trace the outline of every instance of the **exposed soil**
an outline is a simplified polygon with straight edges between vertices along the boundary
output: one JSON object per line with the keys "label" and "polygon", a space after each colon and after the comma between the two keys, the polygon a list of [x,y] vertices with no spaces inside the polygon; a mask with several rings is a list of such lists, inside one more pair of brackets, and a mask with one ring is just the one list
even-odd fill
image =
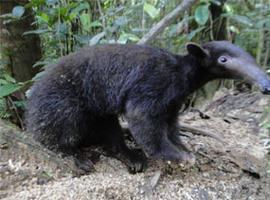
{"label": "exposed soil", "polygon": [[28,153],[23,152],[12,154],[13,148],[0,143],[0,199],[69,199],[154,199],[183,199],[187,200],[246,199],[269,199],[270,193],[270,169],[267,165],[269,161],[270,139],[269,129],[261,128],[260,123],[265,119],[270,121],[270,116],[263,111],[270,105],[270,98],[257,93],[234,95],[224,92],[216,95],[216,101],[207,104],[200,108],[201,113],[196,111],[188,112],[181,115],[179,119],[180,123],[187,124],[217,136],[217,138],[193,134],[189,132],[183,132],[182,139],[196,155],[196,162],[191,166],[184,166],[180,164],[150,161],[146,172],[133,175],[129,174],[125,166],[118,160],[101,155],[99,160],[95,165],[96,171],[85,176],[75,177],[68,173],[62,173],[47,163]]}

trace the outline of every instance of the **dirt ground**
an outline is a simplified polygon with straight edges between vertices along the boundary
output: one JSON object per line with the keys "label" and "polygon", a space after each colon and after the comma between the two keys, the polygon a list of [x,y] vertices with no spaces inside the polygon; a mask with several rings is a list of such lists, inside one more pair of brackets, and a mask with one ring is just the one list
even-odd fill
{"label": "dirt ground", "polygon": [[263,120],[270,118],[264,111],[270,104],[270,98],[257,93],[233,95],[228,92],[215,95],[215,101],[200,107],[200,112],[195,110],[182,114],[179,119],[180,123],[194,127],[216,136],[215,138],[196,134],[189,132],[182,132],[182,139],[196,155],[196,163],[190,166],[185,166],[173,163],[150,161],[146,172],[133,175],[128,173],[127,169],[122,163],[115,159],[101,155],[99,160],[95,165],[96,172],[79,177],[73,177],[69,173],[64,174],[37,159],[32,156],[23,152],[16,153],[15,157],[11,155],[12,148],[0,144],[0,199],[45,199],[84,199],[117,199],[121,200],[130,199],[182,199],[189,200],[244,199],[265,200],[270,198],[270,170],[269,165],[270,131],[260,126]]}

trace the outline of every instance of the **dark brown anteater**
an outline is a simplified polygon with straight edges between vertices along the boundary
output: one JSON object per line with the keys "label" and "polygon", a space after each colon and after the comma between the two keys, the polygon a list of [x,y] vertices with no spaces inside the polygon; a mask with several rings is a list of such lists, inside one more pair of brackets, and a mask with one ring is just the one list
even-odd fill
{"label": "dark brown anteater", "polygon": [[[79,160],[84,160],[78,150],[82,147],[97,143],[107,145],[116,155],[120,152],[129,159],[129,167],[134,171],[142,171],[143,159],[127,147],[123,139],[123,132],[119,124],[118,118],[121,114],[127,119],[130,131],[135,141],[142,149],[146,156],[156,159],[179,161],[186,161],[193,158],[193,154],[185,150],[177,134],[177,119],[179,108],[186,97],[209,81],[219,78],[227,78],[231,79],[240,78],[257,85],[263,93],[270,93],[270,80],[266,73],[259,68],[252,56],[240,48],[226,41],[212,41],[201,46],[191,43],[187,44],[188,55],[175,55],[165,50],[149,46],[132,44],[124,45],[116,44],[95,46],[83,49],[62,58],[57,64],[46,69],[42,78],[35,83],[31,90],[31,94],[27,104],[26,121],[28,131],[33,133],[36,139],[51,149],[74,155]],[[87,162],[83,162],[83,167],[87,169]]]}

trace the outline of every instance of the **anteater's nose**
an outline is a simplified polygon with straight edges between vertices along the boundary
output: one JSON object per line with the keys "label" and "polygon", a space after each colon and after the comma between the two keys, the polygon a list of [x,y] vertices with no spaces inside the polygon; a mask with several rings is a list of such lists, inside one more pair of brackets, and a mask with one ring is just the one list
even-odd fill
{"label": "anteater's nose", "polygon": [[269,96],[270,92],[270,86],[262,88],[262,93],[264,94],[268,94]]}
{"label": "anteater's nose", "polygon": [[264,94],[268,94],[269,96],[270,92],[270,81],[268,78],[267,81],[263,81],[261,84],[261,92]]}

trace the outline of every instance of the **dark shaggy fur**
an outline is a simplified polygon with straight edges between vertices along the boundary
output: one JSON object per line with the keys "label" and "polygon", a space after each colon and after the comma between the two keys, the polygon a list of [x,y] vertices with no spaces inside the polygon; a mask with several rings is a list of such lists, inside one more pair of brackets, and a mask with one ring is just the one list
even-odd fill
{"label": "dark shaggy fur", "polygon": [[181,161],[191,159],[193,155],[186,151],[181,142],[176,136],[177,128],[177,114],[182,102],[188,95],[208,81],[217,78],[225,77],[230,78],[231,72],[219,66],[216,60],[220,55],[229,53],[233,56],[243,55],[250,59],[249,55],[239,48],[227,42],[213,42],[206,45],[207,51],[193,44],[188,47],[189,54],[184,56],[176,55],[162,49],[141,45],[104,45],[81,49],[77,52],[64,57],[54,66],[49,67],[41,79],[35,83],[31,90],[31,95],[27,104],[26,122],[28,131],[33,133],[36,139],[51,149],[66,152],[76,152],[79,147],[87,146],[96,142],[108,145],[116,152],[121,152],[131,159],[131,163],[137,161],[131,150],[127,148],[123,139],[123,133],[118,120],[118,115],[124,115],[128,122],[130,131],[136,142],[143,150],[147,156],[158,159]]}

